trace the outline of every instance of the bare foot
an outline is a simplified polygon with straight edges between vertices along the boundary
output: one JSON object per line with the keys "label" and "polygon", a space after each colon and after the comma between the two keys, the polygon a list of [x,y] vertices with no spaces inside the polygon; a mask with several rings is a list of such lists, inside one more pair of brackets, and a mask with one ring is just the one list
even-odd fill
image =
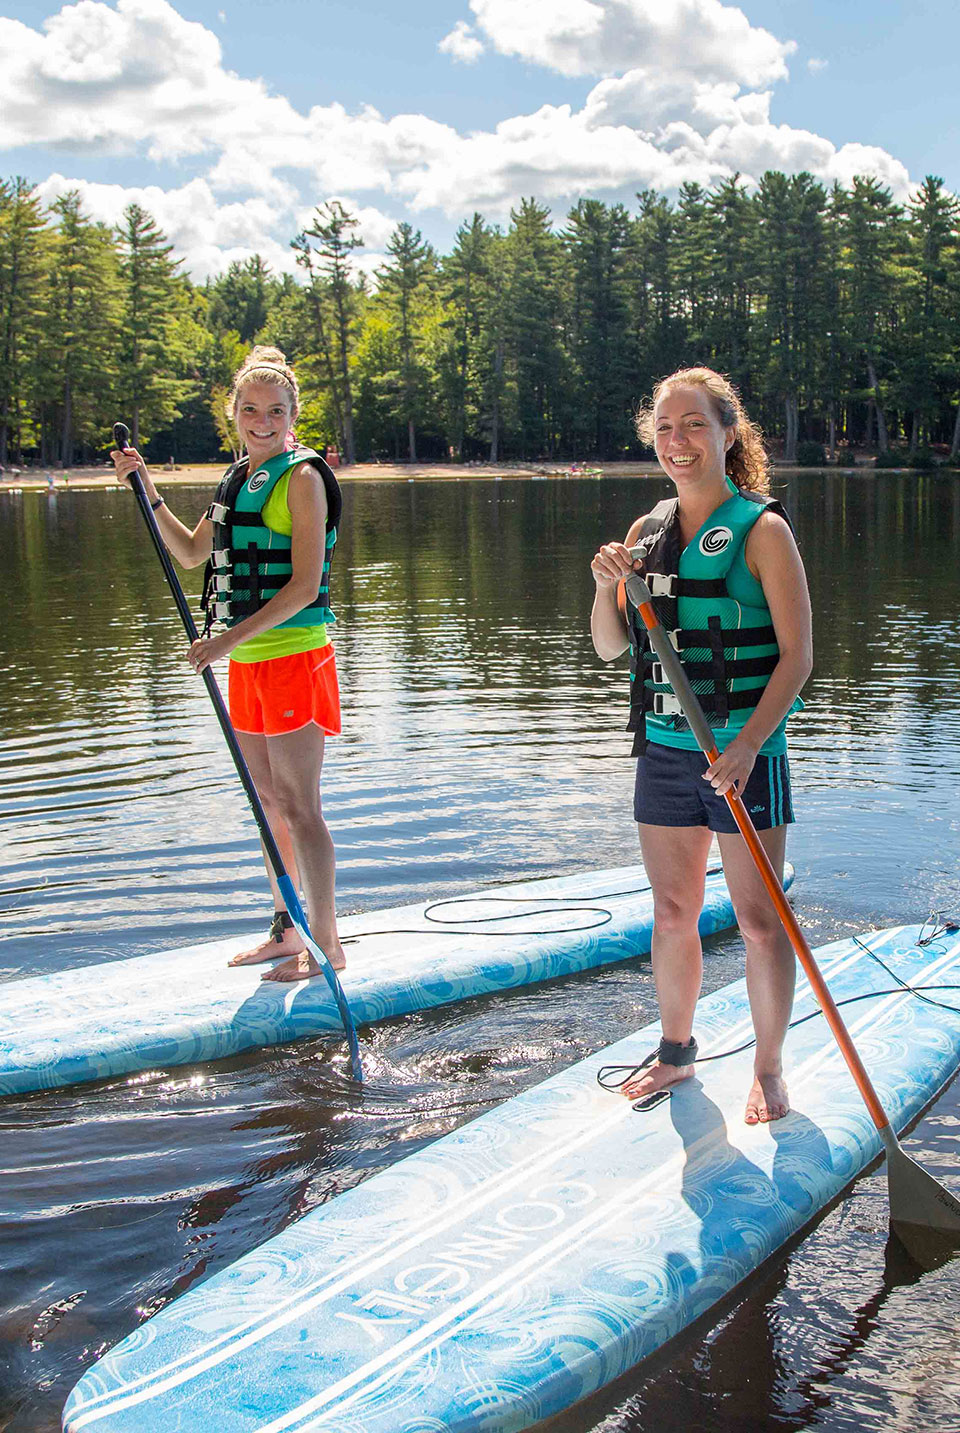
{"label": "bare foot", "polygon": [[256,946],[237,954],[228,961],[228,966],[241,966],[260,963],[270,960],[299,955],[304,951],[303,943],[295,929],[286,929],[283,934],[283,940],[279,941],[269,936]]}
{"label": "bare foot", "polygon": [[789,1112],[790,1106],[787,1088],[782,1076],[757,1074],[748,1096],[745,1113],[745,1122],[749,1125],[774,1121],[784,1117]]}
{"label": "bare foot", "polygon": [[[264,973],[261,978],[264,981],[272,981],[280,983],[289,983],[311,978],[322,973],[320,964],[308,950],[302,950],[280,965]],[[346,959],[338,941],[336,946],[324,951],[331,966],[336,971],[342,971],[346,965]]]}
{"label": "bare foot", "polygon": [[657,1062],[636,1078],[621,1087],[621,1093],[631,1100],[645,1097],[691,1077],[694,1073],[694,1065],[678,1066]]}

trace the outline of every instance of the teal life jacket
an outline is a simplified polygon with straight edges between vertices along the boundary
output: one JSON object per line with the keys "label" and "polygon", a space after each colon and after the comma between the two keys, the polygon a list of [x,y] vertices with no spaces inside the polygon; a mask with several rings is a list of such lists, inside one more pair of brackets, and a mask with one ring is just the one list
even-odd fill
{"label": "teal life jacket", "polygon": [[[739,490],[728,480],[730,494],[683,550],[676,498],[659,503],[643,520],[637,544],[643,558],[643,570],[657,616],[678,652],[712,729],[742,726],[755,708],[781,655],[769,611],[758,582],[756,603],[746,603],[731,596],[726,580],[755,522],[767,510],[791,520],[780,503],[762,494]],[[631,707],[627,730],[634,732],[633,755],[641,755],[647,746],[647,724],[687,731],[689,727],[651,647],[645,625],[633,603],[626,599],[630,645]]]}
{"label": "teal life jacket", "polygon": [[324,459],[312,449],[299,446],[269,459],[250,473],[246,455],[226,470],[206,515],[213,525],[212,553],[206,569],[201,604],[206,614],[206,632],[217,619],[230,627],[262,608],[292,577],[292,538],[268,528],[261,517],[264,505],[283,475],[298,464],[309,462],[323,479],[327,502],[324,555],[320,584],[315,600],[276,626],[283,628],[327,624],[336,620],[329,604],[329,574],[342,508],[342,497],[338,481]]}

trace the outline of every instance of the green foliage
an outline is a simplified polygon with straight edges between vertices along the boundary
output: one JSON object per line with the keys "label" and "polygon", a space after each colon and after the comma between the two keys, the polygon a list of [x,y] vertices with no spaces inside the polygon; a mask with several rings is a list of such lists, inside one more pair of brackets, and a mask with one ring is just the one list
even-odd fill
{"label": "green foliage", "polygon": [[823,444],[814,440],[804,440],[797,444],[796,462],[799,467],[826,467],[826,452]]}
{"label": "green foliage", "polygon": [[232,261],[224,274],[208,283],[206,289],[209,304],[208,317],[209,326],[216,333],[235,330],[246,347],[251,346],[266,323],[271,308],[277,301],[283,289],[283,284],[272,276],[268,266],[258,254],[245,261]]}
{"label": "green foliage", "polygon": [[933,450],[922,444],[909,452],[907,466],[920,471],[930,471],[938,467],[938,462]]}
{"label": "green foliage", "polygon": [[117,230],[121,303],[116,396],[118,408],[130,425],[133,445],[139,447],[152,429],[169,425],[181,413],[176,403],[190,388],[175,372],[183,368],[198,339],[189,322],[190,291],[177,274],[178,261],[170,261],[171,246],[148,214],[136,204],[130,204],[124,212],[124,224]]}
{"label": "green foliage", "polygon": [[347,463],[356,461],[353,410],[352,371],[354,359],[356,320],[362,304],[363,287],[352,273],[349,256],[365,242],[355,231],[358,221],[335,199],[316,209],[313,224],[293,240],[298,262],[307,270],[316,320],[323,350],[329,401],[324,407],[325,421],[333,420],[335,439]]}
{"label": "green foliage", "polygon": [[640,454],[630,415],[657,379],[682,365],[707,363],[732,377],[775,450],[788,460],[821,464],[826,449],[879,451],[881,464],[934,463],[933,449],[960,456],[960,216],[957,199],[930,175],[904,208],[877,179],[860,177],[828,190],[810,175],[771,173],[751,193],[736,174],[708,189],[690,182],[673,203],[651,191],[638,195],[636,209],[584,197],[559,223],[535,197],[522,199],[503,232],[475,214],[460,226],[450,253],[440,258],[410,223],[398,224],[374,282],[361,277],[354,262],[361,244],[356,217],[336,200],[322,204],[292,242],[299,274],[274,276],[260,256],[232,263],[221,276],[198,287],[181,275],[170,245],[149,214],[132,204],[115,233],[85,217],[77,193],[63,194],[47,212],[22,178],[0,183],[0,461],[71,462],[103,451],[114,417],[130,421],[153,459],[207,457],[234,449],[222,407],[233,373],[254,340],[276,343],[297,366],[302,398],[299,434],[320,448],[334,442],[347,458],[607,459]]}
{"label": "green foliage", "polygon": [[21,462],[24,446],[32,446],[36,439],[36,384],[39,377],[36,355],[47,323],[48,279],[52,255],[52,244],[39,203],[27,181],[21,177],[0,185],[0,466],[12,455]]}
{"label": "green foliage", "polygon": [[90,222],[82,212],[79,192],[69,190],[51,205],[55,223],[51,263],[47,272],[47,321],[38,355],[41,376],[39,436],[42,460],[71,465],[77,457],[102,449],[107,441],[116,407],[121,361],[120,341],[123,297],[119,255],[115,239],[106,226]]}
{"label": "green foliage", "polygon": [[880,468],[904,469],[912,466],[910,454],[906,450],[893,446],[889,446],[886,450],[878,453],[875,460],[875,467]]}

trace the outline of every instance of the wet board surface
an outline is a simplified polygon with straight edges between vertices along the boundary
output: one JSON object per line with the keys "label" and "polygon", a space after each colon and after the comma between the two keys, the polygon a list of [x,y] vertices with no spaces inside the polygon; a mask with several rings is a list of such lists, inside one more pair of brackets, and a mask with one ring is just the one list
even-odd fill
{"label": "wet board surface", "polygon": [[[741,1115],[752,1075],[752,1051],[701,1066],[665,1103],[646,1115],[597,1085],[596,1074],[605,1063],[636,1064],[659,1038],[656,1026],[640,1031],[525,1092],[293,1223],[287,1230],[164,1308],[89,1370],[71,1394],[63,1418],[68,1433],[182,1433],[226,1426],[236,1433],[518,1433],[570,1406],[630,1368],[711,1309],[848,1185],[881,1150],[878,1137],[822,1017],[791,1029],[785,1053],[794,1110],[783,1122],[747,1127]],[[898,1131],[923,1109],[954,1073],[960,1060],[960,1016],[898,990],[846,1006],[847,1024]],[[960,932],[918,947],[919,928],[909,926],[861,937],[902,979],[917,985],[948,985],[960,979]],[[742,980],[703,999],[695,1028],[703,1055],[734,1048],[752,1033]],[[818,957],[836,999],[887,991],[895,983],[852,938],[822,948]],[[799,982],[795,1018],[815,1008],[808,985]]]}
{"label": "wet board surface", "polygon": [[[339,1015],[324,977],[282,985],[261,980],[264,965],[228,968],[229,957],[256,942],[248,935],[0,984],[0,1096],[134,1072],[216,1059],[325,1032],[343,1035]],[[340,978],[357,1025],[586,970],[649,952],[653,915],[652,898],[642,865],[502,886],[437,903],[393,908],[345,918],[339,923],[349,966]],[[731,926],[735,919],[721,871],[711,865],[699,928],[706,935]]]}

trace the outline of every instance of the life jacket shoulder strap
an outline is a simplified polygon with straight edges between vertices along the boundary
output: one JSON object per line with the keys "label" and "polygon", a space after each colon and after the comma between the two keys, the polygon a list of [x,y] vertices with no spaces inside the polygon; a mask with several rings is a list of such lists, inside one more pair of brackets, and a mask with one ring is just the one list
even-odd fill
{"label": "life jacket shoulder strap", "polygon": [[767,511],[773,512],[785,520],[796,541],[796,532],[789,512],[779,500],[766,494],[742,488],[739,492],[739,496],[745,500],[759,504]]}
{"label": "life jacket shoulder strap", "polygon": [[[676,498],[662,500],[640,520],[639,527],[635,536],[634,547],[644,547],[648,552],[660,536],[668,531],[676,514],[678,503]],[[621,579],[617,589],[617,605],[621,616],[628,622],[630,621],[626,591],[626,579]]]}

